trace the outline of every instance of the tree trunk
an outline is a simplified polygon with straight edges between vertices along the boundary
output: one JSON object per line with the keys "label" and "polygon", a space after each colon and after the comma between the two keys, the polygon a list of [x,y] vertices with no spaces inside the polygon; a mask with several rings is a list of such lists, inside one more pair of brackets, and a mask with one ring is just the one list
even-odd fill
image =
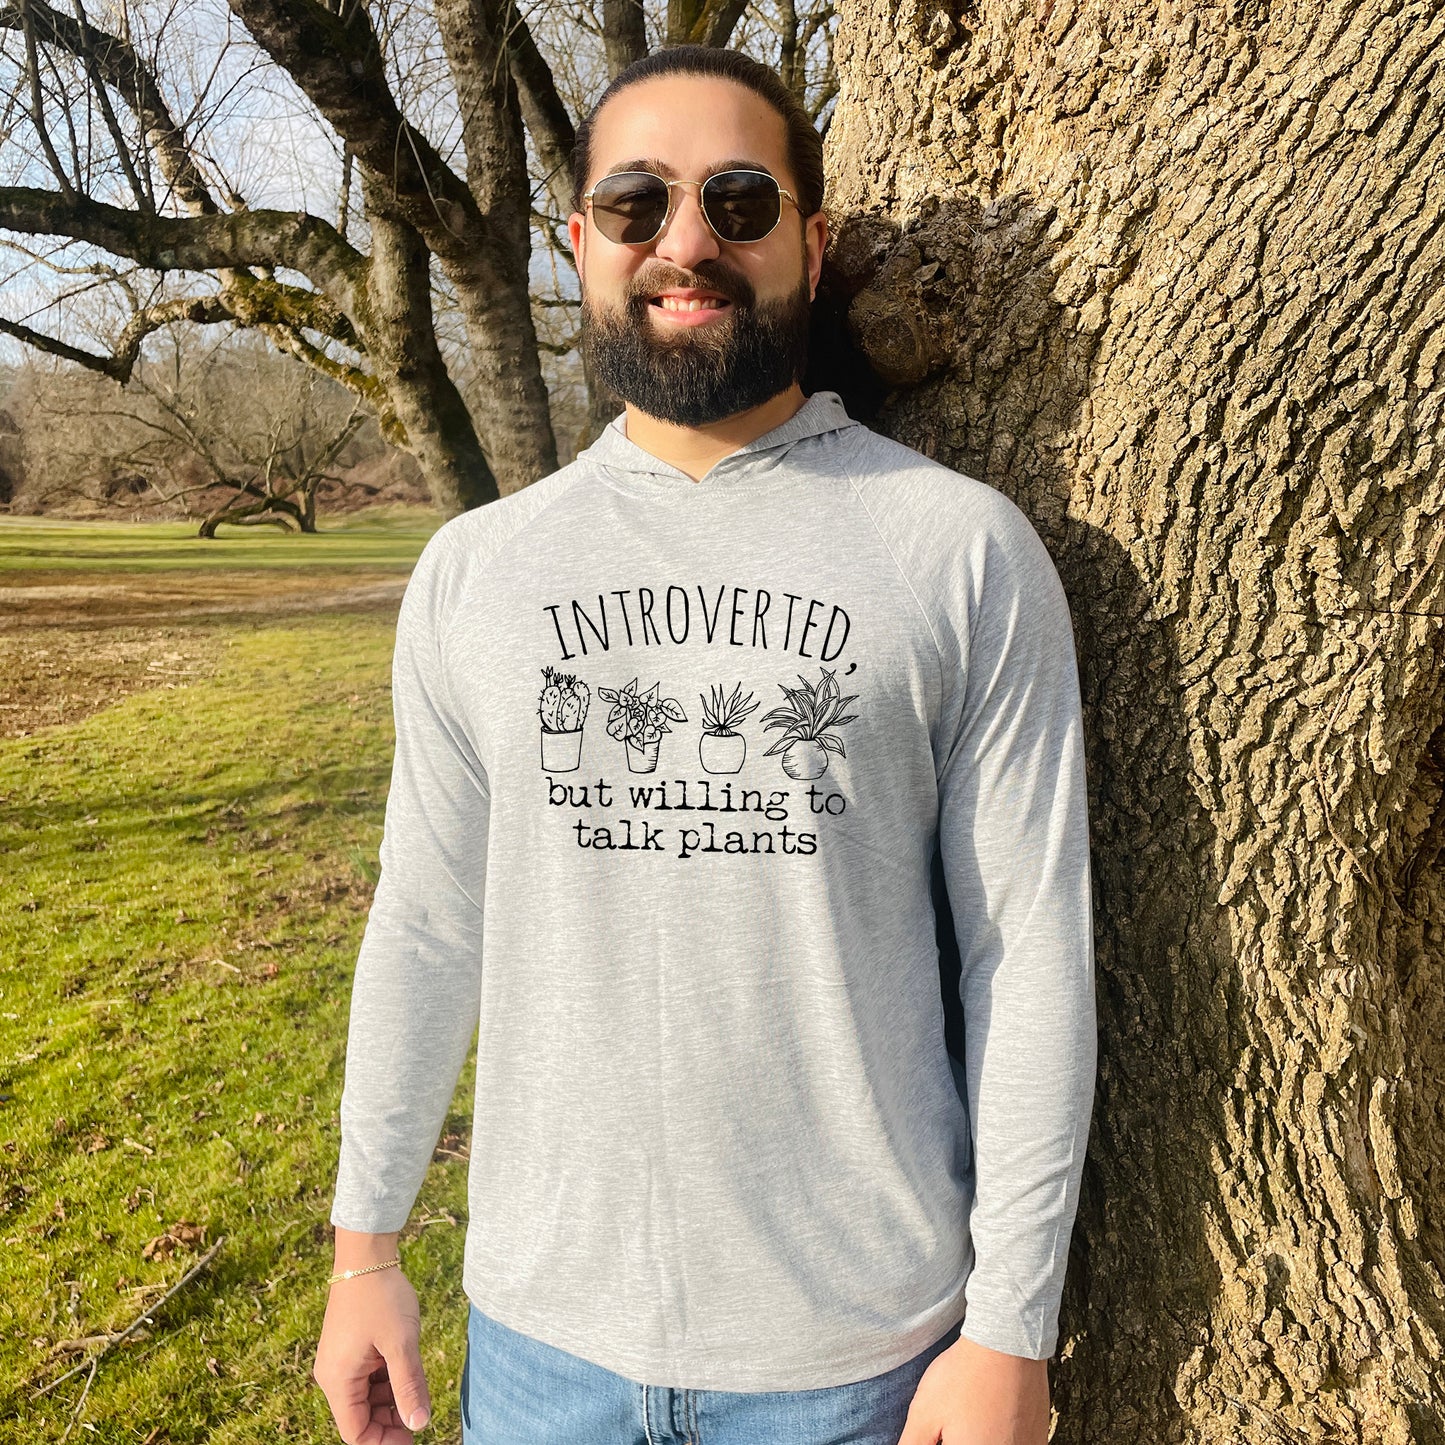
{"label": "tree trunk", "polygon": [[499,489],[464,401],[446,365],[436,338],[431,298],[430,254],[416,231],[391,212],[384,183],[362,165],[363,196],[372,238],[365,340],[392,415],[403,430],[407,448],[421,467],[434,503],[447,518],[497,498]]}
{"label": "tree trunk", "polygon": [[1445,11],[1402,3],[1217,6],[933,3],[854,0],[835,41],[842,87],[826,150],[837,241],[831,264],[854,336],[889,390],[873,424],[1016,499],[1049,545],[1072,601],[1088,721],[1101,1045],[1094,1123],[1052,1380],[1061,1442],[1438,1443],[1445,1440],[1445,805],[1445,493],[1437,444],[1445,386],[1445,259],[1439,193]]}

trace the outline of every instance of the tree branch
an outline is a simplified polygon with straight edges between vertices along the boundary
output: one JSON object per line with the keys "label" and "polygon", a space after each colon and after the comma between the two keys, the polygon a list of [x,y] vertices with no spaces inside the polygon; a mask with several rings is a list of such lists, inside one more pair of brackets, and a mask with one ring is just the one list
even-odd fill
{"label": "tree branch", "polygon": [[62,14],[41,0],[18,0],[11,6],[0,5],[0,28],[25,29],[27,17],[36,37],[77,57],[120,94],[136,117],[146,142],[154,148],[157,164],[176,198],[193,214],[216,214],[219,210],[197,170],[182,129],[173,118],[152,73],[127,41],[94,27],[84,20]]}
{"label": "tree branch", "polygon": [[88,25],[82,0],[72,0],[79,36],[82,62],[120,163],[135,198],[139,210],[154,210],[154,197],[136,169],[125,137],[120,128],[103,76],[97,63],[92,38],[94,33]]}
{"label": "tree branch", "polygon": [[614,78],[625,67],[646,54],[644,11],[640,0],[603,0],[603,29],[609,79]]}
{"label": "tree branch", "polygon": [[700,28],[703,36],[701,43],[718,48],[726,46],[746,8],[747,0],[726,0],[720,4],[709,4],[705,10]]}
{"label": "tree branch", "polygon": [[22,30],[26,54],[25,66],[31,94],[31,120],[41,145],[62,193],[69,197],[75,195],[75,185],[65,171],[51,139],[46,121],[43,96],[40,83],[39,56],[35,25],[28,0],[18,0],[16,11],[18,27]]}
{"label": "tree branch", "polygon": [[[494,237],[468,186],[442,159],[427,139],[404,119],[387,82],[380,45],[367,12],[360,4],[346,6],[343,14],[332,14],[314,0],[228,0],[231,9],[262,48],[288,73],[366,167],[384,181],[376,201],[386,201],[416,230],[441,261],[474,272],[494,250]],[[492,278],[499,289],[507,284],[500,273]]]}
{"label": "tree branch", "polygon": [[282,267],[298,271],[327,293],[350,316],[363,304],[368,260],[347,244],[329,223],[305,213],[263,210],[172,218],[127,210],[83,197],[67,197],[29,187],[0,187],[0,228],[27,234],[60,236],[89,243],[158,271],[188,270],[203,271],[250,266]]}
{"label": "tree branch", "polygon": [[508,62],[506,28],[513,0],[433,0],[432,8],[455,89],[470,193],[492,233],[512,249],[526,251],[530,190],[520,109]]}
{"label": "tree branch", "polygon": [[385,387],[379,378],[357,366],[336,359],[307,340],[298,330],[281,325],[261,325],[259,329],[279,348],[287,352],[322,374],[332,379],[372,406],[377,412],[385,437],[399,446],[406,443],[405,431],[388,431],[387,420],[391,413],[391,403]]}
{"label": "tree branch", "polygon": [[686,43],[722,47],[726,44],[746,7],[747,0],[669,0],[666,21],[666,42],[668,46]]}
{"label": "tree branch", "polygon": [[122,384],[128,379],[135,359],[133,355],[127,360],[118,356],[104,356],[71,346],[57,338],[38,332],[23,324],[0,317],[0,332],[15,338],[38,350],[52,354],[108,376]]}
{"label": "tree branch", "polygon": [[570,159],[575,140],[575,126],[557,89],[551,68],[542,56],[530,31],[515,2],[510,0],[506,33],[509,65],[517,88],[522,117],[547,180],[548,192],[554,205],[562,215],[570,214],[572,202]]}

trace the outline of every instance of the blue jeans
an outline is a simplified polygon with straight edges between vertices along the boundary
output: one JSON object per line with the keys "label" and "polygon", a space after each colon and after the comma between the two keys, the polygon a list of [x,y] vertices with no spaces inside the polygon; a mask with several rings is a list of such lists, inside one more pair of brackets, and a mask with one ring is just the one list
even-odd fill
{"label": "blue jeans", "polygon": [[959,1324],[911,1360],[887,1372],[854,1383],[793,1391],[747,1392],[679,1388],[638,1383],[500,1324],[471,1305],[461,1387],[462,1445],[897,1445],[917,1384],[930,1361],[958,1338]]}

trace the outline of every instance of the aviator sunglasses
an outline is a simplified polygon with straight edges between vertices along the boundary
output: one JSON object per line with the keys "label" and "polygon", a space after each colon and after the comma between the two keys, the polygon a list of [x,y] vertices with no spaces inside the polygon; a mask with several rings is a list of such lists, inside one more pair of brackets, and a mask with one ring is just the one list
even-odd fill
{"label": "aviator sunglasses", "polygon": [[673,187],[699,184],[701,210],[711,230],[722,242],[747,244],[763,240],[780,222],[784,198],[802,211],[796,199],[767,172],[743,169],[721,171],[702,181],[669,180],[647,171],[628,171],[611,174],[598,181],[583,197],[584,204],[590,204],[597,229],[608,239],[618,244],[635,245],[650,243],[663,231],[674,209]]}

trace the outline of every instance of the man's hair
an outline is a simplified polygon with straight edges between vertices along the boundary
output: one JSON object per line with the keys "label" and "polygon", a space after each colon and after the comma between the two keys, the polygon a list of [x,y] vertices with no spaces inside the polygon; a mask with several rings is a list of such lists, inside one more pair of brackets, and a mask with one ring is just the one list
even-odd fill
{"label": "man's hair", "polygon": [[574,209],[580,211],[589,171],[592,134],[598,113],[618,92],[638,82],[663,75],[686,74],[723,78],[744,86],[768,103],[785,121],[789,164],[798,189],[797,200],[805,217],[822,209],[824,185],[822,140],[803,106],[772,69],[735,50],[698,45],[680,45],[660,49],[630,64],[615,76],[577,130],[571,157]]}

